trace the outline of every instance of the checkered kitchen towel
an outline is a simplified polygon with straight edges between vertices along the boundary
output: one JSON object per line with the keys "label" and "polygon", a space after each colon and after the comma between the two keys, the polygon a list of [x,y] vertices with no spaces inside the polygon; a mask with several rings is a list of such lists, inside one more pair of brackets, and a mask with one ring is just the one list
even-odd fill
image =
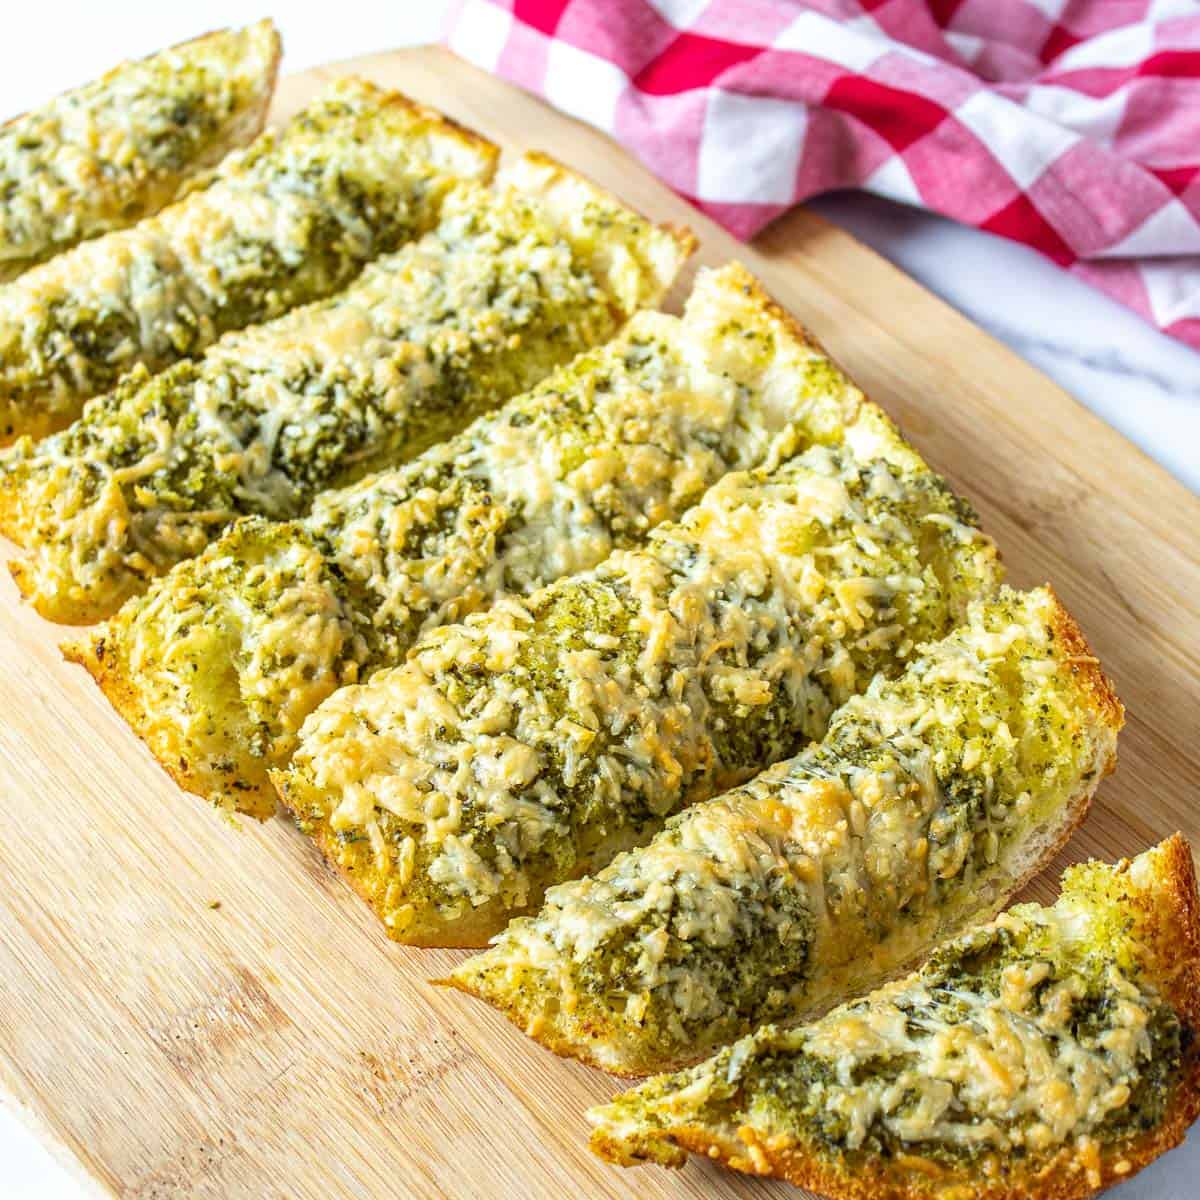
{"label": "checkered kitchen towel", "polygon": [[1031,245],[1167,332],[1200,350],[1200,3],[1193,0],[650,0],[461,0],[449,19],[448,42],[456,52],[617,137],[664,180],[740,238],[748,238],[792,204],[834,188],[863,188]]}

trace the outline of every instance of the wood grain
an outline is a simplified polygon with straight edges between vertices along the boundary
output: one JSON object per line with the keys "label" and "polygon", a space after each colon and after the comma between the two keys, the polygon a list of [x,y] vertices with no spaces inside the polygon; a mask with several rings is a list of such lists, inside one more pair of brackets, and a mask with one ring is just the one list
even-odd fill
{"label": "wood grain", "polygon": [[[108,1192],[133,1200],[174,1197],[672,1197],[797,1196],[795,1190],[726,1175],[700,1162],[677,1174],[647,1168],[623,1174],[588,1155],[583,1109],[616,1090],[604,1076],[551,1058],[483,1006],[426,985],[453,957],[390,945],[368,914],[285,822],[236,831],[173,787],[80,671],[60,661],[57,630],[20,605],[7,579],[0,587],[0,788],[6,827],[0,842],[0,1085]],[[802,210],[777,223],[751,248],[740,246],[664,188],[607,139],[435,49],[386,54],[284,80],[276,116],[295,110],[326,77],[354,70],[437,106],[513,148],[540,147],[585,171],[659,219],[686,222],[701,236],[703,263],[741,258],[900,422],[927,457],[975,501],[1020,585],[1051,579],[1094,643],[1130,709],[1120,766],[1064,858],[1129,855],[1178,828],[1200,843],[1194,780],[1200,775],[1200,501],[1041,375],[852,238]]]}

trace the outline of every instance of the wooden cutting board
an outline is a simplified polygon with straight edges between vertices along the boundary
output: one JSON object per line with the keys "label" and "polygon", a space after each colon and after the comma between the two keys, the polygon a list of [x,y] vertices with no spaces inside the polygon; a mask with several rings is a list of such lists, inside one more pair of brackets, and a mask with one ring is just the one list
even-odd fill
{"label": "wooden cutting board", "polygon": [[[454,956],[391,945],[365,910],[286,823],[234,830],[172,785],[79,669],[60,661],[57,630],[20,605],[6,575],[0,587],[0,906],[0,1087],[106,1191],[128,1198],[543,1197],[798,1196],[794,1189],[742,1179],[700,1162],[679,1173],[615,1170],[587,1153],[584,1109],[617,1090],[604,1075],[554,1059],[482,1005],[424,982],[445,973]],[[355,71],[439,107],[511,148],[540,147],[587,173],[655,217],[692,225],[706,265],[741,258],[900,422],[921,450],[976,503],[1021,586],[1051,579],[1094,643],[1130,711],[1117,775],[1104,784],[1090,819],[1063,859],[1131,854],[1178,828],[1200,843],[1200,500],[1040,374],[848,235],[802,211],[778,222],[749,249],[685,205],[606,138],[436,49],[384,54],[284,80],[276,115],[292,113],[330,76]]]}

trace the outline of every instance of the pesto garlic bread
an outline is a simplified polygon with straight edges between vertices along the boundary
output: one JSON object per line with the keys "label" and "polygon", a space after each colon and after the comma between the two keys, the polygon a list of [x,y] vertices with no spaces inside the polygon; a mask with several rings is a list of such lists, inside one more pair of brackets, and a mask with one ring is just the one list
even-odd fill
{"label": "pesto garlic bread", "polygon": [[155,377],[132,373],[112,393],[89,402],[76,424],[37,443],[27,438],[0,455],[0,530],[30,551],[28,558],[10,564],[22,591],[46,618],[74,624],[101,620],[175,563],[199,552],[241,514],[280,520],[302,516],[320,491],[414,456],[535,383],[574,354],[608,339],[638,307],[657,305],[693,245],[690,235],[657,228],[581,178],[542,156],[530,156],[514,167],[496,192],[476,183],[460,184],[446,196],[438,229],[370,265],[348,289],[261,326],[229,334],[197,361],[183,362]]}
{"label": "pesto garlic bread", "polygon": [[1005,588],[998,598],[973,605],[967,621],[943,640],[925,646],[896,680],[878,679],[836,713],[822,742],[764,772],[747,785],[681,812],[646,846],[619,856],[598,875],[553,888],[538,916],[514,920],[489,950],[462,963],[446,982],[486,999],[550,1048],[622,1074],[643,1074],[682,1067],[767,1021],[794,1019],[866,989],[913,961],[966,920],[990,915],[1047,859],[1081,819],[1096,785],[1113,763],[1121,709],[1074,623],[1047,588],[1022,595]]}
{"label": "pesto garlic bread", "polygon": [[136,62],[124,63],[96,79],[0,126],[0,281],[4,281],[83,240],[134,224],[175,200],[196,176],[259,134],[274,86],[280,51],[279,38],[270,20],[241,29],[215,32]]}
{"label": "pesto garlic bread", "polygon": [[940,947],[921,970],[806,1025],[785,1030],[769,1025],[687,1072],[655,1078],[591,1113],[593,1150],[624,1166],[644,1159],[678,1167],[692,1151],[749,1173],[779,1177],[836,1200],[1082,1200],[1128,1177],[1178,1142],[1200,1111],[1200,905],[1190,849],[1179,835],[1116,867],[1093,862],[1068,869],[1055,906],[1022,905]]}
{"label": "pesto garlic bread", "polygon": [[815,348],[810,367],[794,373],[797,391],[820,380],[808,403],[834,444],[804,444],[813,431],[801,417],[769,466],[724,477],[680,522],[659,526],[644,549],[618,551],[599,567],[426,634],[404,664],[333,695],[307,720],[290,767],[272,776],[302,828],[370,903],[394,938],[417,944],[481,945],[517,912],[539,904],[546,887],[603,864],[618,851],[649,839],[674,810],[719,791],[822,736],[832,711],[881,672],[894,675],[918,643],[940,636],[962,617],[970,599],[991,591],[999,576],[992,546],[975,528],[973,514],[921,460],[874,405],[856,401],[839,434],[829,415],[858,394]]}
{"label": "pesto garlic bread", "polygon": [[155,371],[201,352],[225,332],[269,319],[345,286],[370,260],[433,227],[446,192],[457,179],[489,179],[495,167],[496,147],[439,115],[361,80],[337,81],[280,130],[264,133],[250,146],[227,157],[206,186],[137,225],[84,242],[0,288],[0,445],[18,434],[41,436],[74,421],[86,399],[110,389],[122,374],[139,364]]}
{"label": "pesto garlic bread", "polygon": [[[730,267],[700,275],[682,318],[641,311],[615,341],[575,359],[535,389],[409,464],[319,498],[309,519],[291,524],[244,521],[197,559],[181,565],[68,653],[85,663],[129,722],[179,783],[228,808],[267,817],[276,805],[266,769],[287,762],[303,719],[334,689],[400,662],[421,631],[481,607],[502,590],[525,595],[554,578],[594,566],[616,547],[640,544],[656,524],[679,514],[723,473],[764,461],[777,434],[798,420],[813,434],[833,436],[858,394],[827,385],[810,352],[743,269]],[[808,398],[795,387],[812,370]]]}

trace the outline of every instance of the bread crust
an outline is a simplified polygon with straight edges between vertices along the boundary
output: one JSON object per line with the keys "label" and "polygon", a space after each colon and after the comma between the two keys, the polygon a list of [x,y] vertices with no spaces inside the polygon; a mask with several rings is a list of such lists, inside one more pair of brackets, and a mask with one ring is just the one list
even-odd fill
{"label": "bread crust", "polygon": [[[821,1158],[818,1150],[800,1144],[784,1146],[762,1138],[746,1126],[738,1130],[736,1138],[720,1137],[700,1126],[672,1127],[666,1145],[647,1141],[646,1157],[679,1167],[692,1152],[744,1173],[781,1179],[834,1200],[1027,1200],[1032,1193],[1040,1200],[1086,1200],[1133,1175],[1181,1141],[1200,1112],[1200,1012],[1200,902],[1193,859],[1187,841],[1178,832],[1159,846],[1161,860],[1151,887],[1139,888],[1129,899],[1151,954],[1145,966],[1163,995],[1193,1035],[1185,1046],[1179,1079],[1164,1119],[1154,1130],[1100,1147],[1098,1158],[1086,1157],[1076,1145],[1065,1146],[1033,1171],[1012,1171],[1003,1179],[998,1159],[976,1179],[966,1184],[937,1162],[913,1154],[897,1167],[877,1159],[850,1168]],[[636,1161],[626,1146],[599,1129],[592,1132],[591,1147],[600,1156],[624,1166]],[[1128,858],[1117,865],[1117,872],[1128,874],[1133,864]]]}
{"label": "bread crust", "polygon": [[[192,769],[190,762],[173,753],[174,749],[155,737],[151,711],[142,692],[133,685],[131,674],[119,666],[102,631],[59,644],[65,660],[85,668],[113,707],[150,751],[168,776],[183,790],[197,793],[200,775]],[[276,795],[264,771],[239,768],[236,774],[240,801],[236,812],[264,822],[276,812]]]}
{"label": "bread crust", "polygon": [[[1125,709],[1077,622],[1063,604],[1050,583],[1044,585],[1054,601],[1054,613],[1051,624],[1057,638],[1068,651],[1066,658],[1082,692],[1089,700],[1099,720],[1106,726],[1118,732],[1124,724]],[[1115,750],[1105,772],[1110,773],[1116,769],[1117,760]]]}
{"label": "bread crust", "polygon": [[520,158],[535,166],[539,166],[552,172],[551,184],[554,179],[575,180],[605,202],[628,212],[669,237],[673,243],[678,258],[672,263],[668,264],[669,270],[660,274],[658,281],[664,288],[671,285],[680,267],[693,255],[700,243],[690,227],[667,222],[656,222],[608,189],[597,183],[587,174],[565,164],[546,152],[534,149],[524,151]]}

